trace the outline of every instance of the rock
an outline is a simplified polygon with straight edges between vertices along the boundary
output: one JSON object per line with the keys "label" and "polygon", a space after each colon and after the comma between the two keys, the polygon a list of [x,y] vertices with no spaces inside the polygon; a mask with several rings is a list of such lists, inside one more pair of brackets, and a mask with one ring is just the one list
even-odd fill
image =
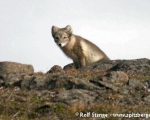
{"label": "rock", "polygon": [[8,74],[6,78],[4,79],[5,81],[5,86],[12,86],[19,83],[22,79],[22,76],[19,74],[15,74],[11,73],[13,74]]}
{"label": "rock", "polygon": [[0,79],[0,88],[2,85],[3,87],[5,83],[3,79]]}
{"label": "rock", "polygon": [[5,87],[6,86],[12,86],[16,85],[20,87],[20,82],[25,79],[23,77],[24,75],[28,75],[28,76],[33,74],[34,72],[33,66],[31,65],[22,64],[13,62],[0,62],[0,77],[3,79]]}
{"label": "rock", "polygon": [[150,76],[150,60],[145,58],[143,59],[127,60],[109,60],[99,61],[90,65],[87,66],[80,69],[80,71],[93,70],[95,69],[100,70],[106,70],[107,72],[114,71],[121,71],[125,72],[128,76],[137,75],[141,75]]}
{"label": "rock", "polygon": [[123,60],[119,62],[118,62],[116,66],[111,68],[113,70],[119,70],[123,71],[129,75],[150,75],[150,60],[148,59],[136,59],[134,60]]}
{"label": "rock", "polygon": [[110,89],[116,92],[121,88],[119,87],[121,87],[126,84],[127,84],[127,83],[129,79],[127,74],[121,71],[114,71],[110,72],[104,76],[95,78],[95,79],[89,81],[91,82],[99,85],[100,86],[107,87],[105,88]]}
{"label": "rock", "polygon": [[31,76],[25,75],[21,83],[21,87],[22,89],[26,89],[30,90],[37,89],[39,90],[48,89],[47,81],[49,80],[49,75],[51,74],[45,74],[41,72],[39,72],[35,73],[35,74]]}
{"label": "rock", "polygon": [[33,76],[25,75],[24,75],[21,82],[20,81],[20,86],[19,87],[24,90],[31,90],[31,89],[35,84],[35,80],[34,82],[35,77],[32,75]]}
{"label": "rock", "polygon": [[[114,113],[123,114],[128,112],[139,113],[148,113],[149,109],[150,101],[150,60],[146,59],[139,59],[135,60],[117,60],[99,61],[90,65],[83,67],[79,69],[75,69],[73,64],[69,64],[62,69],[60,66],[56,65],[51,68],[46,74],[39,72],[35,73],[26,71],[28,65],[13,63],[6,65],[1,63],[0,68],[0,97],[1,95],[0,104],[0,115],[1,119],[10,119],[23,119],[21,118],[30,119],[34,119],[38,120],[43,119],[56,119],[60,120],[63,119],[68,120],[73,119],[78,120],[83,119],[79,116],[75,116],[76,112],[80,113],[81,112],[85,114],[88,112],[101,113],[107,113],[105,114]],[[108,119],[114,119],[113,117],[109,116]],[[90,118],[88,119],[98,119],[94,117]],[[29,70],[31,71],[32,66]],[[50,117],[53,116],[53,118]]]}
{"label": "rock", "polygon": [[107,60],[101,60],[103,61],[99,61],[94,63],[81,68],[80,67],[80,71],[93,70],[94,69],[103,70],[107,70],[111,68],[116,64],[121,61],[119,60],[120,61],[114,60],[115,61],[111,60],[113,61]]}
{"label": "rock", "polygon": [[149,79],[147,80],[146,81],[146,82],[148,86],[149,89],[150,87],[150,79]]}
{"label": "rock", "polygon": [[35,83],[31,85],[31,89],[36,89],[40,90],[44,89],[48,89],[48,87],[46,86],[48,86],[46,81],[48,81],[49,80],[48,75],[44,75],[40,76],[33,76],[35,77],[34,82]]}
{"label": "rock", "polygon": [[146,81],[143,81],[135,79],[131,79],[128,81],[128,85],[132,87],[133,88],[140,88],[140,89],[144,88],[144,85],[146,88],[147,84],[146,86]]}
{"label": "rock", "polygon": [[63,70],[67,70],[76,69],[74,63],[70,63],[72,64],[69,64],[65,66],[64,66]]}
{"label": "rock", "polygon": [[[119,88],[118,87],[113,85],[113,84],[101,81],[97,81],[97,82],[100,86],[107,87],[105,88],[110,89],[116,92],[118,92]],[[96,83],[95,80],[94,83]],[[92,80],[91,82],[93,82]]]}
{"label": "rock", "polygon": [[48,79],[46,80],[47,88],[51,90],[57,88],[63,88],[67,90],[72,89],[76,89],[74,88],[79,89],[92,90],[96,89],[94,90],[100,89],[100,88],[94,85],[87,80],[83,78],[81,79],[77,77],[77,78],[72,77],[65,74],[60,74],[56,75],[49,75]]}
{"label": "rock", "polygon": [[13,74],[11,73],[23,74],[32,75],[34,73],[34,69],[32,65],[28,65],[14,62],[0,62],[0,73],[6,73]]}
{"label": "rock", "polygon": [[143,99],[144,101],[150,103],[150,95],[146,96],[144,96]]}
{"label": "rock", "polygon": [[55,102],[62,102],[70,106],[70,108],[73,112],[77,111],[79,112],[84,110],[88,107],[87,106],[93,105],[92,104],[97,96],[97,93],[95,92],[90,91],[86,90],[78,89],[72,89],[74,90],[70,90],[60,91],[58,95],[52,100]]}
{"label": "rock", "polygon": [[[113,71],[105,75],[105,80],[108,79],[109,80],[108,83],[110,81],[115,84],[115,85],[120,86],[124,85],[128,82],[129,78],[127,74],[121,71]],[[103,78],[102,77],[102,79],[103,79]]]}
{"label": "rock", "polygon": [[60,67],[60,66],[56,65],[52,67],[47,73],[61,73],[59,72],[64,73],[63,69]]}

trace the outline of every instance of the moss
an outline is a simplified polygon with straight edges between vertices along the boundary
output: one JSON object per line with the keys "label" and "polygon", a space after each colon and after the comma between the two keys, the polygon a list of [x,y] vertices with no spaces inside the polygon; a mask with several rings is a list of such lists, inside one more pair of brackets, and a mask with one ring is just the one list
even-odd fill
{"label": "moss", "polygon": [[55,109],[54,107],[54,112],[58,113],[62,113],[66,112],[66,108],[67,108],[65,104],[61,103],[58,104],[57,103]]}
{"label": "moss", "polygon": [[3,110],[0,106],[0,115],[2,115],[3,114]]}
{"label": "moss", "polygon": [[49,105],[45,105],[43,106],[42,106],[38,108],[37,108],[36,112],[40,113],[41,114],[49,113],[51,111],[51,107]]}
{"label": "moss", "polygon": [[31,120],[37,118],[37,115],[35,113],[31,113],[29,114],[28,115],[28,119]]}

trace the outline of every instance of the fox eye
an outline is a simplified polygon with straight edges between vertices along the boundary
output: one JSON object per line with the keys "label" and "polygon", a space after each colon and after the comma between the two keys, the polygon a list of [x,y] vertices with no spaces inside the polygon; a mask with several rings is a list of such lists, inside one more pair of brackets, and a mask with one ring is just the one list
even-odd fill
{"label": "fox eye", "polygon": [[56,37],[54,38],[58,40],[59,38],[60,37]]}
{"label": "fox eye", "polygon": [[67,37],[64,37],[65,40]]}

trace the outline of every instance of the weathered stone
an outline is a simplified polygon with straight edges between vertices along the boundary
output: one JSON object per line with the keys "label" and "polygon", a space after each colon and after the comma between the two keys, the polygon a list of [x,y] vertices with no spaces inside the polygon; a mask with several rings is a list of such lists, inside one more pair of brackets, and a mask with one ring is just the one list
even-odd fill
{"label": "weathered stone", "polygon": [[150,103],[150,95],[146,96],[144,96],[143,100],[148,103]]}
{"label": "weathered stone", "polygon": [[140,80],[135,79],[131,79],[128,81],[128,85],[132,87],[133,88],[143,87],[146,86],[146,82],[144,82]]}
{"label": "weathered stone", "polygon": [[[106,75],[108,77],[106,78],[105,76],[105,79],[109,80],[107,81],[109,82],[110,81],[115,85],[120,86],[124,85],[128,82],[129,78],[127,74],[121,71],[113,71],[111,72]],[[107,80],[105,80],[105,81],[106,81]]]}
{"label": "weathered stone", "polygon": [[149,79],[147,80],[146,81],[146,82],[148,86],[149,89],[150,87],[150,79]]}
{"label": "weathered stone", "polygon": [[[107,113],[105,114],[114,113],[126,113],[129,111],[136,113],[148,113],[149,109],[150,101],[150,64],[150,60],[146,59],[139,59],[137,60],[121,60],[99,61],[90,65],[84,67],[77,70],[69,65],[64,67],[64,71],[60,66],[53,66],[50,71],[46,74],[39,72],[32,74],[27,74],[27,72],[21,72],[24,70],[18,70],[21,68],[17,68],[16,72],[8,71],[4,71],[1,66],[0,77],[0,116],[3,120],[4,113],[7,117],[11,113],[8,119],[16,119],[28,117],[24,119],[54,119],[63,120],[61,119],[70,120],[72,119],[79,120],[82,118],[74,115],[77,112],[82,112],[86,114],[88,110],[97,113]],[[94,120],[98,118],[88,118]],[[9,112],[12,111],[13,113]]]}
{"label": "weathered stone", "polygon": [[21,83],[20,81],[20,86],[18,86],[22,88],[20,89],[24,89],[31,90],[31,86],[32,88],[35,84],[35,80],[34,82],[35,77],[32,75],[33,76],[26,75],[24,76],[23,77]]}
{"label": "weathered stone", "polygon": [[56,65],[55,65],[46,73],[59,73],[57,72],[61,73],[59,72],[63,73],[64,72],[62,68],[60,66]]}
{"label": "weathered stone", "polygon": [[19,74],[15,74],[11,73],[10,75],[9,73],[5,79],[5,85],[8,86],[12,86],[18,83],[19,82],[23,79],[21,75]]}
{"label": "weathered stone", "polygon": [[112,71],[122,71],[126,73],[126,74],[130,76],[133,75],[146,75],[144,76],[149,75],[150,77],[150,60],[145,58],[144,59],[140,59],[128,60],[109,60],[99,61],[90,65],[84,67],[80,69],[80,71],[93,70],[93,69],[106,70],[109,72]]}
{"label": "weathered stone", "polygon": [[72,89],[74,90],[70,90],[60,91],[58,95],[56,95],[58,96],[54,98],[53,101],[58,102],[62,102],[70,106],[70,108],[73,112],[77,111],[79,111],[77,112],[82,111],[87,108],[87,104],[88,106],[92,105],[95,99],[96,96],[97,98],[97,93],[95,92],[90,91],[86,90],[78,89]]}
{"label": "weathered stone", "polygon": [[59,74],[57,75],[49,75],[49,79],[46,80],[47,86],[48,89],[63,88],[67,90],[70,89],[76,89],[74,88],[79,89],[92,90],[96,89],[94,90],[101,89],[97,86],[93,85],[93,83],[91,83],[87,80],[83,78],[82,79],[78,78],[76,78],[69,76],[65,74]]}
{"label": "weathered stone", "polygon": [[129,79],[128,77],[124,72],[120,71],[113,71],[109,73],[104,76],[95,78],[95,79],[89,81],[96,84],[99,86],[102,86],[106,88],[110,89],[116,92],[121,88],[119,87],[123,87],[121,86],[126,85]]}
{"label": "weathered stone", "polygon": [[11,74],[12,73],[23,74],[32,75],[34,73],[34,69],[32,65],[28,65],[14,62],[0,62],[0,73],[7,73]]}
{"label": "weathered stone", "polygon": [[0,77],[3,79],[5,87],[6,86],[15,86],[13,85],[21,87],[20,86],[20,82],[25,79],[24,78],[23,76],[25,75],[29,75],[28,76],[33,74],[34,72],[34,70],[32,66],[30,65],[23,64],[12,62],[0,62]]}
{"label": "weathered stone", "polygon": [[148,59],[137,59],[133,60],[123,60],[118,63],[117,64],[114,69],[114,66],[113,69],[111,68],[113,70],[118,70],[123,71],[129,75],[150,75],[150,60]]}
{"label": "weathered stone", "polygon": [[22,90],[31,90],[31,84],[33,87],[33,83],[35,86],[35,81],[33,80],[23,80],[22,82],[21,80],[20,86]]}
{"label": "weathered stone", "polygon": [[31,87],[32,85],[31,89],[36,89],[40,90],[43,89],[47,89],[47,85],[48,86],[46,82],[47,78],[48,80],[47,76],[37,76],[39,77],[35,77],[34,81],[35,83],[34,87],[32,84]]}
{"label": "weathered stone", "polygon": [[70,63],[72,64],[69,64],[63,67],[63,70],[67,70],[76,69],[74,63]]}
{"label": "weathered stone", "polygon": [[0,88],[2,85],[3,87],[5,83],[4,80],[0,79]]}
{"label": "weathered stone", "polygon": [[98,80],[91,80],[90,82],[97,84],[99,87],[104,87],[108,89],[110,89],[116,92],[120,89],[119,88],[111,83],[107,82],[105,82]]}

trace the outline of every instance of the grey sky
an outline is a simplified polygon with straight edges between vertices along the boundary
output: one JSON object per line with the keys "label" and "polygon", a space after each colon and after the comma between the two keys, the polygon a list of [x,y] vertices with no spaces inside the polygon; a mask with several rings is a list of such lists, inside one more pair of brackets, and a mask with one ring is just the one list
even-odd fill
{"label": "grey sky", "polygon": [[79,35],[91,41],[101,48],[111,59],[127,59],[146,58],[150,58],[150,0],[61,0],[63,1],[57,0],[0,0],[0,61],[11,61],[23,63],[28,64],[32,64],[36,71],[41,71],[45,72],[49,70],[53,65],[59,65],[63,67],[65,65],[72,62],[72,60],[66,57],[54,42],[51,33],[51,28],[53,24],[59,27],[64,27],[68,24],[72,26],[74,34]]}

